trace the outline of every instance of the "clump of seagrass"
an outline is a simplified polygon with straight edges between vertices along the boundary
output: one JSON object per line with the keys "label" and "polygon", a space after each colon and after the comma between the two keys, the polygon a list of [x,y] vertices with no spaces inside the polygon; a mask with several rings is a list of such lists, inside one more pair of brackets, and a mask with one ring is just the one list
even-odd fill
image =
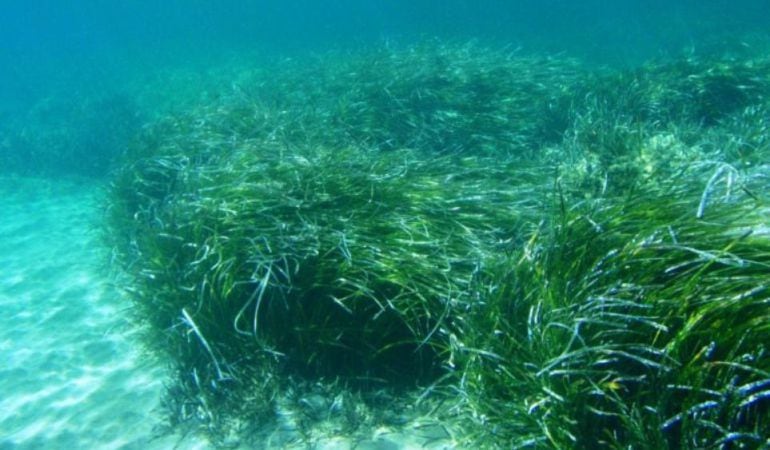
{"label": "clump of seagrass", "polygon": [[497,427],[497,437],[508,436],[507,446],[545,448],[698,448],[726,445],[748,448],[766,445],[770,436],[770,354],[766,345],[770,340],[770,241],[767,230],[768,210],[759,201],[767,198],[767,167],[742,173],[723,163],[705,163],[681,169],[680,176],[642,185],[630,196],[583,199],[581,191],[560,187],[552,218],[486,283],[496,288],[484,296],[488,307],[467,320],[471,328],[493,330],[485,335],[465,333],[467,345],[488,350],[489,354],[475,354],[465,365],[464,380],[472,380],[466,391],[476,393],[467,402]]}
{"label": "clump of seagrass", "polygon": [[770,342],[768,285],[767,158],[766,120],[768,116],[766,62],[692,58],[633,71],[588,73],[572,62],[553,59],[512,57],[473,46],[428,45],[402,50],[382,49],[355,55],[334,55],[309,64],[291,63],[245,77],[216,101],[154,125],[128,158],[113,185],[108,219],[119,261],[132,278],[137,317],[147,326],[150,346],[172,357],[178,374],[167,400],[176,420],[201,423],[216,437],[285,414],[281,406],[294,403],[314,417],[340,412],[338,401],[316,397],[330,386],[354,387],[359,395],[429,385],[416,402],[438,399],[443,415],[467,432],[460,442],[485,448],[694,448],[767,444],[770,364],[763,342]]}
{"label": "clump of seagrass", "polygon": [[196,148],[218,144],[227,146],[230,138],[268,140],[276,142],[308,143],[336,147],[358,146],[381,150],[411,148],[430,153],[509,154],[519,155],[537,151],[544,142],[558,142],[569,124],[570,102],[585,78],[585,69],[572,59],[520,54],[492,49],[475,44],[452,45],[435,42],[398,49],[382,46],[355,53],[328,53],[317,59],[288,60],[272,64],[269,70],[256,70],[228,83],[219,100],[202,107],[197,113],[207,119],[197,121],[187,137],[178,134],[179,139]]}
{"label": "clump of seagrass", "polygon": [[[152,339],[176,358],[187,392],[203,391],[189,397],[208,398],[201,407],[210,415],[238,413],[215,405],[234,405],[218,396],[230,398],[264,389],[273,396],[283,377],[296,376],[313,379],[343,379],[349,386],[407,388],[433,381],[453,364],[456,350],[451,344],[464,312],[479,304],[476,279],[489,260],[514,249],[542,199],[525,194],[536,178],[536,171],[525,171],[520,160],[491,160],[482,157],[439,156],[427,158],[414,150],[379,151],[355,148],[292,147],[247,143],[223,157],[193,162],[183,155],[147,158],[125,172],[114,188],[123,190],[123,204],[115,204],[117,218],[133,238],[123,255],[136,260],[132,267],[138,289],[137,308],[154,331]],[[265,411],[270,405],[255,401]]]}
{"label": "clump of seagrass", "polygon": [[[741,163],[757,161],[757,156],[766,145],[764,117],[770,92],[770,60],[763,58],[736,59],[714,55],[691,55],[671,61],[652,62],[636,69],[619,71],[602,69],[585,76],[572,89],[569,124],[555,150],[560,161],[567,155],[579,155],[584,166],[576,169],[602,174],[582,186],[588,194],[599,188],[616,192],[631,189],[638,183],[651,179],[668,177],[686,161],[696,162],[700,159],[741,158]],[[587,184],[598,180],[599,187]]]}
{"label": "clump of seagrass", "polygon": [[280,63],[275,70],[244,77],[233,90],[212,103],[150,127],[115,182],[111,219],[120,258],[136,281],[137,308],[155,343],[175,357],[189,400],[211,416],[226,393],[249,390],[256,381],[273,380],[265,390],[272,393],[280,381],[264,374],[277,372],[313,377],[339,377],[362,386],[387,382],[395,386],[429,382],[454,363],[451,341],[459,314],[478,301],[473,284],[486,259],[511,250],[529,213],[539,200],[516,191],[534,179],[519,154],[533,150],[539,140],[557,138],[566,124],[560,104],[575,81],[576,63],[567,60],[514,56],[472,45],[455,46],[432,44],[401,50],[383,48],[356,55],[334,55],[310,64]]}
{"label": "clump of seagrass", "polygon": [[140,114],[134,101],[128,95],[112,93],[98,93],[87,96],[74,95],[68,91],[42,99],[28,111],[13,114],[14,119],[3,118],[0,128],[0,171],[30,175],[70,175],[101,178],[111,169],[140,125]]}

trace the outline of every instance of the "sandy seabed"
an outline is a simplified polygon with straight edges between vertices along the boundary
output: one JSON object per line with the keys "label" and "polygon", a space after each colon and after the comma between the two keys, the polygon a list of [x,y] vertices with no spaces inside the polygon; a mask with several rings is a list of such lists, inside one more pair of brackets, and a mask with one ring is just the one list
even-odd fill
{"label": "sandy seabed", "polygon": [[203,443],[183,442],[172,436],[155,439],[154,429],[159,424],[158,405],[165,375],[162,368],[141,352],[133,338],[132,328],[125,318],[126,302],[109,283],[105,252],[100,248],[98,222],[101,215],[100,186],[87,182],[2,177],[0,181],[0,389],[0,449],[142,449],[165,448],[203,448]]}

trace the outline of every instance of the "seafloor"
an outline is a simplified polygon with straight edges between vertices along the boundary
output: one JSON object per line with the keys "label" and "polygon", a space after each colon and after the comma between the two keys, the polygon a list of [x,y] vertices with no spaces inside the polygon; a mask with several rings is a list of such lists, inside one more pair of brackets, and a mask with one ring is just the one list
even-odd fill
{"label": "seafloor", "polygon": [[89,183],[0,177],[0,208],[3,212],[0,224],[0,343],[3,363],[0,369],[0,449],[78,449],[93,448],[132,449],[169,448],[169,441],[152,441],[155,414],[162,388],[162,369],[152,364],[131,342],[131,329],[124,317],[118,292],[107,282],[96,229],[98,186]]}

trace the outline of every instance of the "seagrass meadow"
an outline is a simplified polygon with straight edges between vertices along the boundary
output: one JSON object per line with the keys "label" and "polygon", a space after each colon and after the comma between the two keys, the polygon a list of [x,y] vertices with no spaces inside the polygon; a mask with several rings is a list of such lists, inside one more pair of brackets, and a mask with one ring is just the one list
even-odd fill
{"label": "seagrass meadow", "polygon": [[745,52],[690,54],[629,69],[595,67],[566,57],[531,55],[469,43],[435,41],[413,46],[384,46],[267,63],[257,61],[196,105],[147,125],[117,165],[107,197],[105,238],[133,302],[132,317],[142,326],[144,343],[174,368],[165,399],[169,425],[205,433],[217,445],[248,443],[265,428],[290,428],[282,442],[311,442],[318,433],[356,435],[367,429],[431,422],[450,448],[758,448],[770,445],[770,225],[770,59]]}

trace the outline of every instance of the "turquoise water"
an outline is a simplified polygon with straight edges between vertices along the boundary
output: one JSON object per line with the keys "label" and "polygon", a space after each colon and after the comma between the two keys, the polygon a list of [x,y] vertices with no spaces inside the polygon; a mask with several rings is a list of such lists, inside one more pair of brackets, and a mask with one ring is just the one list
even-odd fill
{"label": "turquoise water", "polygon": [[[114,163],[149,122],[217,97],[224,85],[236,91],[236,76],[247,68],[253,54],[264,60],[285,60],[319,53],[438,39],[448,42],[474,40],[512,49],[570,56],[598,65],[634,66],[646,60],[717,47],[738,52],[769,29],[770,5],[765,1],[503,1],[422,0],[408,1],[187,1],[147,2],[45,1],[33,2],[5,1],[0,19],[0,185],[0,449],[194,449],[211,447],[202,437],[180,433],[157,436],[165,419],[160,408],[169,367],[143,351],[136,328],[128,319],[129,300],[113,283],[109,254],[100,237],[105,207],[103,197]],[[384,449],[415,448],[455,448],[446,432],[426,418],[401,429],[368,429],[355,448]],[[261,430],[263,443],[272,448],[288,448],[298,437],[287,417],[281,430]],[[353,448],[354,444],[341,436],[317,436],[317,448]]]}

